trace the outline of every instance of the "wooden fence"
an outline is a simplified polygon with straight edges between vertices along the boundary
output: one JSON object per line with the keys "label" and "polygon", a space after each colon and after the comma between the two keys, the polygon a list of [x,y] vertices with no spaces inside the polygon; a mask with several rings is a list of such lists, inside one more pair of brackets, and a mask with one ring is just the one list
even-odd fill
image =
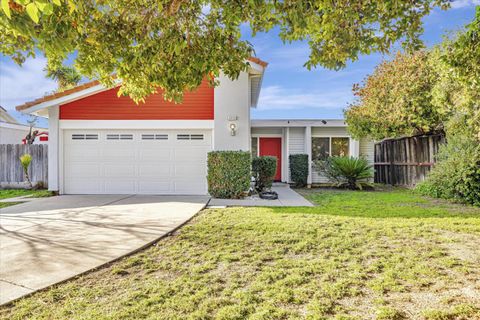
{"label": "wooden fence", "polygon": [[418,182],[422,181],[435,163],[435,158],[440,145],[446,141],[443,135],[423,135],[417,136],[385,140],[375,144],[375,182],[394,185],[413,186]]}
{"label": "wooden fence", "polygon": [[23,169],[20,162],[19,157],[24,154],[29,153],[32,157],[32,161],[29,170],[29,175],[32,182],[42,182],[46,188],[47,187],[48,175],[48,145],[44,144],[32,145],[10,144],[0,144],[0,181],[1,185],[14,185],[25,181]]}

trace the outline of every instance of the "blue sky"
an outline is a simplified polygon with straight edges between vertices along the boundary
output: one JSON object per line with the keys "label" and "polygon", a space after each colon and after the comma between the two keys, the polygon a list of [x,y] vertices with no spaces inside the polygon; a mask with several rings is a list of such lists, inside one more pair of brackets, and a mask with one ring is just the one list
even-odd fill
{"label": "blue sky", "polygon": [[[308,118],[342,118],[342,111],[353,99],[351,91],[352,85],[359,82],[370,73],[381,60],[389,57],[376,54],[361,57],[355,62],[350,62],[346,68],[340,71],[333,71],[320,68],[309,71],[303,67],[309,53],[308,46],[302,42],[283,44],[277,35],[277,31],[273,30],[268,33],[262,33],[251,39],[248,28],[245,28],[244,37],[254,45],[257,56],[269,63],[264,79],[258,108],[252,112],[252,117],[257,119]],[[43,56],[28,60],[22,67],[15,65],[8,57],[0,56],[0,105],[9,110],[17,117],[21,116],[13,110],[16,105],[32,100],[54,90],[57,86],[53,81],[45,79],[43,69],[46,62]],[[427,46],[431,46],[441,41],[443,35],[459,29],[473,19],[476,5],[480,5],[480,0],[458,0],[453,2],[452,8],[448,11],[436,10],[424,19],[425,32],[422,37]]]}

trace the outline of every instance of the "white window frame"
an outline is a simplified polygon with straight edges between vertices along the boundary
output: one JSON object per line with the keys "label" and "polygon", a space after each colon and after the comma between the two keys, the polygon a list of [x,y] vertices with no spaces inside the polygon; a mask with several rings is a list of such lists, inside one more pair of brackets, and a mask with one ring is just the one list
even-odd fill
{"label": "white window frame", "polygon": [[[335,138],[347,138],[349,139],[348,152],[348,156],[350,157],[352,153],[351,150],[352,141],[353,141],[351,137],[347,135],[333,135],[335,136],[327,135],[320,135],[316,134],[318,135],[312,135],[311,138],[312,139],[311,144],[311,148],[310,152],[311,152],[313,156],[313,138],[329,138],[329,157],[331,157],[332,147],[332,139]],[[316,159],[311,159],[314,160]]]}

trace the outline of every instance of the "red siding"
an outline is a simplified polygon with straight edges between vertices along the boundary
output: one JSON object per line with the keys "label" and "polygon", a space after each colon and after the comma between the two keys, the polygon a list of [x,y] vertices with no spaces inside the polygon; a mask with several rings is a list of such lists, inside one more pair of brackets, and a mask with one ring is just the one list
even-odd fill
{"label": "red siding", "polygon": [[185,93],[182,104],[177,104],[165,101],[161,93],[154,94],[147,98],[145,102],[137,105],[128,97],[125,96],[117,97],[118,87],[86,97],[60,106],[60,119],[69,120],[210,120],[214,119],[214,89],[210,87],[206,81],[194,91]]}

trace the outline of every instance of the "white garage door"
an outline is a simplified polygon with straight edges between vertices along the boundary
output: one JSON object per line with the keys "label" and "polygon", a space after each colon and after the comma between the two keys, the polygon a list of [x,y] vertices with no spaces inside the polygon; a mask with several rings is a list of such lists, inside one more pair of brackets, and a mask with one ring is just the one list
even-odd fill
{"label": "white garage door", "polygon": [[210,130],[64,130],[64,193],[69,194],[207,194],[206,176],[207,172],[207,153],[211,150],[212,142],[212,135]]}

